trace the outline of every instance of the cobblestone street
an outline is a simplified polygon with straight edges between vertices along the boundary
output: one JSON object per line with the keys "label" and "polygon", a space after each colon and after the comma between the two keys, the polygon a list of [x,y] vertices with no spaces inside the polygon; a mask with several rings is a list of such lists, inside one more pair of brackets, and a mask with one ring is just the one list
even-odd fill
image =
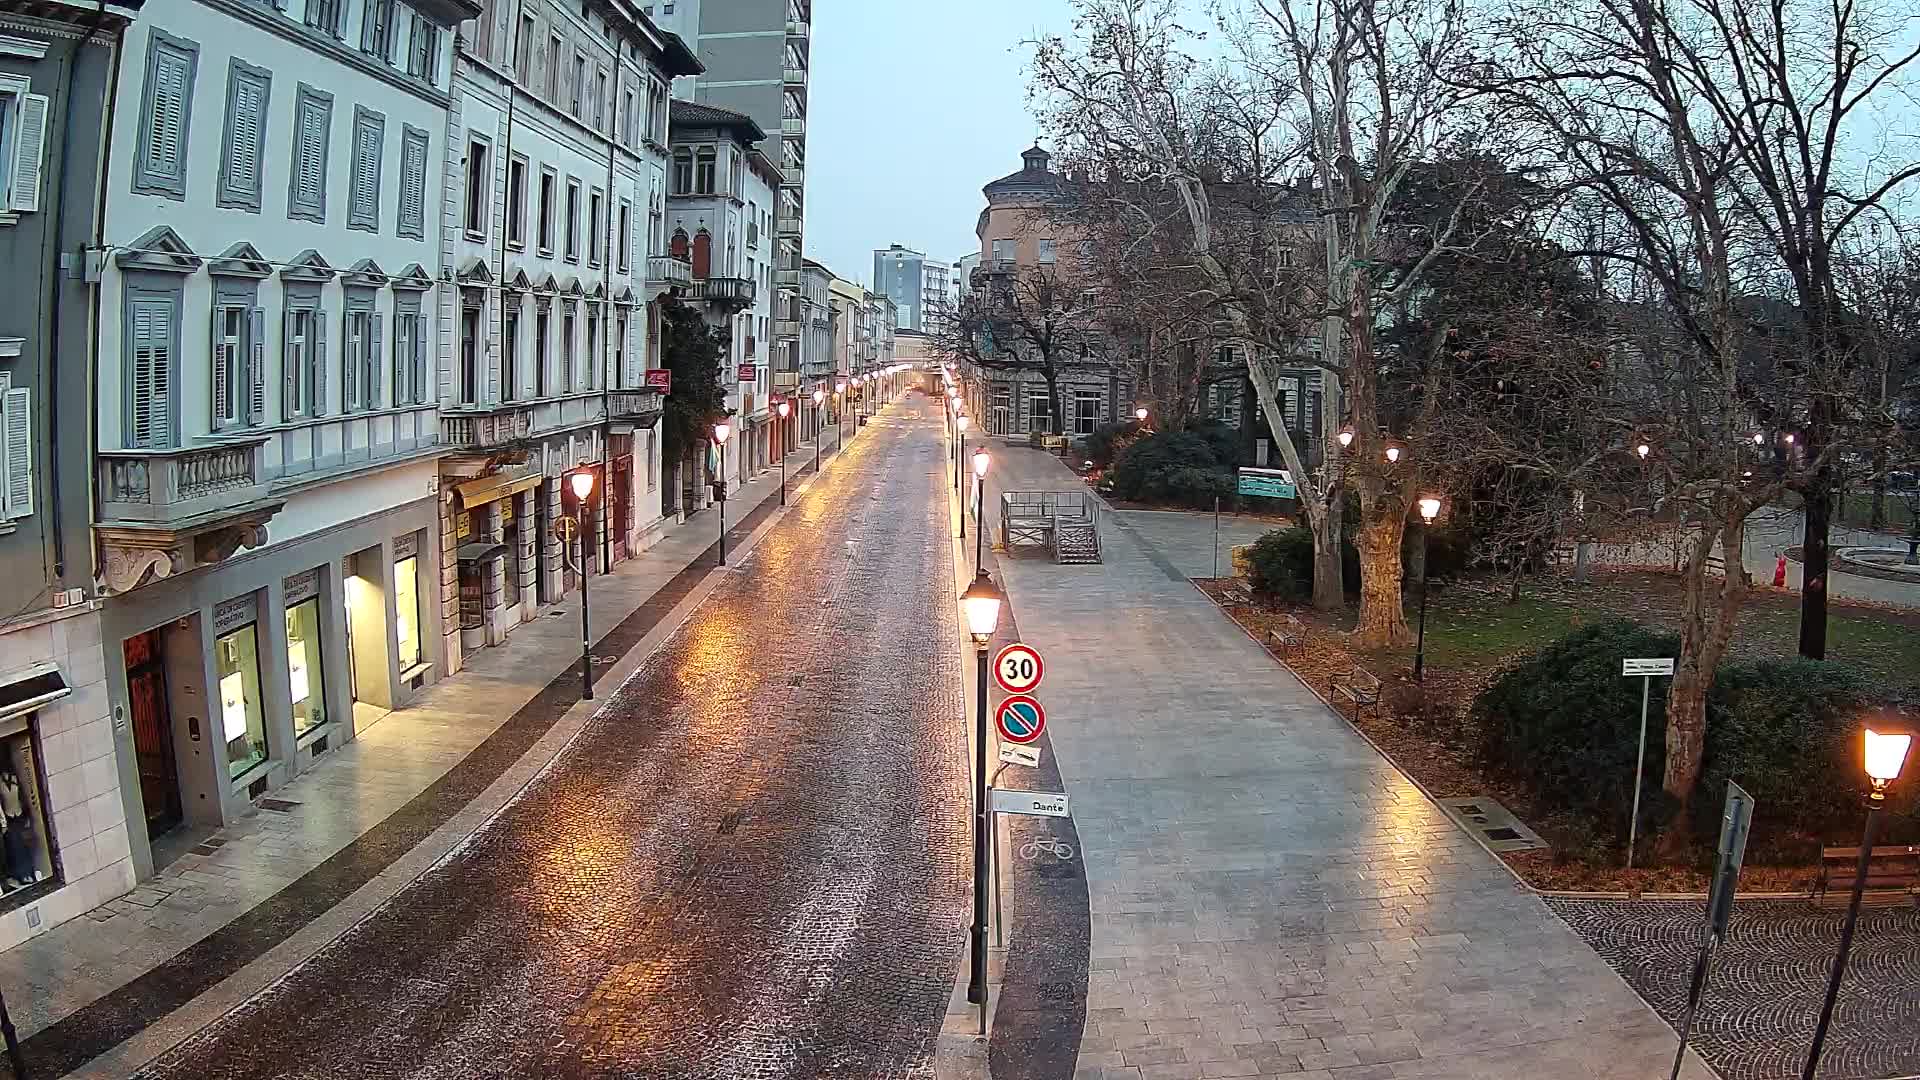
{"label": "cobblestone street", "polygon": [[671,640],[617,691],[543,775],[448,858],[286,978],[146,1069],[152,1080],[270,1077],[705,1077],[928,1076],[964,925],[967,890],[965,763],[950,565],[941,487],[945,460],[937,417],[912,403],[883,417],[825,471]]}

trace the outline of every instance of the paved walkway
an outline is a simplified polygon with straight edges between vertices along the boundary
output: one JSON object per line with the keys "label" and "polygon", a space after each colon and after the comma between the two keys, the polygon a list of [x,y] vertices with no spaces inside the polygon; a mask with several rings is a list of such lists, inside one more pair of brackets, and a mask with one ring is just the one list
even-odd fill
{"label": "paved walkway", "polygon": [[1130,530],[1167,558],[1187,577],[1229,576],[1233,574],[1231,557],[1233,548],[1252,544],[1269,532],[1281,527],[1273,522],[1223,513],[1218,518],[1218,533],[1216,538],[1214,514],[1201,512],[1162,511],[1115,511],[1109,519]]}
{"label": "paved walkway", "polygon": [[[431,687],[408,708],[388,714],[275,795],[287,810],[261,810],[221,830],[127,895],[0,955],[0,983],[37,1079],[64,1074],[145,1028],[336,910],[358,887],[407,858],[432,833],[449,843],[478,822],[469,805],[496,782],[525,781],[525,763],[578,695],[579,632],[576,593],[516,630],[506,645],[470,654],[462,672]],[[655,545],[591,583],[596,664],[604,669],[644,637],[707,580],[719,524],[709,508],[670,528]],[[777,507],[780,472],[776,467],[741,486],[727,502],[730,551]],[[793,487],[812,474],[813,448],[808,444],[789,457],[787,478]],[[837,460],[829,441],[826,464]]]}
{"label": "paved walkway", "polygon": [[[1000,560],[1024,638],[1044,650],[1048,668],[1040,693],[1084,852],[1092,909],[1092,974],[1078,1076],[1149,1080],[1207,1076],[1426,1077],[1465,1080],[1640,1080],[1663,1075],[1676,1043],[1672,1031],[1587,946],[1369,746],[1191,587],[1177,565],[1126,528],[1108,528],[1102,566],[1060,566],[1039,559]],[[1070,488],[1081,483],[1046,455],[1010,447],[998,453],[990,488]],[[1689,1062],[1688,1077],[1710,1075]]]}
{"label": "paved walkway", "polygon": [[[1802,543],[1805,517],[1798,509],[1771,507],[1756,511],[1748,520],[1743,543],[1743,565],[1756,583],[1771,583],[1778,557]],[[1829,593],[1832,597],[1907,607],[1920,607],[1920,585],[1848,573],[1835,559],[1830,570]],[[1597,546],[1594,557],[1600,564],[1678,567],[1680,556],[1671,536],[1630,544]],[[1905,540],[1900,536],[1835,525],[1830,545],[1836,550],[1847,547],[1878,547],[1904,550]],[[1795,593],[1803,589],[1804,566],[1797,558],[1788,558],[1786,587]]]}

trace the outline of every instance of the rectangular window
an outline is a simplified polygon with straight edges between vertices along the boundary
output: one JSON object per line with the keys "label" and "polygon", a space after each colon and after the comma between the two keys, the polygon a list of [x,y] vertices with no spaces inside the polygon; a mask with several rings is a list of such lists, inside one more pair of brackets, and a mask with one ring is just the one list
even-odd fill
{"label": "rectangular window", "polygon": [[478,402],[479,358],[482,340],[481,320],[482,312],[477,308],[462,308],[460,355],[459,400],[461,404],[472,405]]}
{"label": "rectangular window", "polygon": [[348,213],[348,228],[375,232],[379,230],[379,196],[382,179],[382,162],[384,146],[384,115],[355,105],[352,173]]}
{"label": "rectangular window", "polygon": [[187,148],[198,55],[198,45],[154,29],[150,35],[133,189],[137,193],[163,195],[184,201],[188,166]]}
{"label": "rectangular window", "polygon": [[397,664],[403,674],[420,663],[421,653],[421,624],[417,561],[416,557],[410,556],[395,561],[393,568],[396,647]]}
{"label": "rectangular window", "polygon": [[319,615],[319,599],[317,595],[289,607],[285,614],[288,666],[289,693],[294,733],[297,739],[326,722],[323,686],[322,648]]}
{"label": "rectangular window", "polygon": [[249,623],[216,639],[216,657],[221,715],[222,737],[226,744],[230,778],[237,778],[267,759],[268,747],[265,733],[259,670],[259,654],[255,624]]}
{"label": "rectangular window", "polygon": [[1053,433],[1051,399],[1044,389],[1029,390],[1028,404],[1029,432]]}
{"label": "rectangular window", "polygon": [[127,306],[128,347],[127,426],[123,442],[129,448],[158,448],[172,446],[174,437],[174,384],[178,353],[179,294],[130,293]]}
{"label": "rectangular window", "polygon": [[424,363],[424,328],[417,297],[396,295],[396,323],[392,359],[393,398],[395,406],[425,404],[427,391]]}
{"label": "rectangular window", "polygon": [[399,187],[396,232],[401,237],[424,239],[424,214],[428,149],[428,135],[426,131],[403,124],[401,179]]}
{"label": "rectangular window", "polygon": [[631,246],[630,227],[631,208],[628,200],[622,199],[619,206],[616,237],[617,249],[617,269],[623,273],[630,269],[630,250]]}
{"label": "rectangular window", "polygon": [[570,177],[567,182],[565,210],[565,247],[564,258],[571,262],[579,262],[580,234],[580,182]]}
{"label": "rectangular window", "polygon": [[293,154],[289,180],[289,217],[325,223],[326,181],[329,150],[332,95],[302,83],[297,90],[292,148]]}
{"label": "rectangular window", "polygon": [[716,174],[716,156],[713,148],[702,148],[695,153],[695,177],[694,192],[698,194],[711,194],[715,192]]}
{"label": "rectangular window", "polygon": [[574,57],[571,75],[570,96],[570,112],[576,119],[585,119],[583,105],[587,91],[586,62],[584,55],[576,52]]}
{"label": "rectangular window", "polygon": [[562,366],[561,370],[560,389],[562,393],[572,392],[575,388],[575,313],[570,303],[563,315],[561,330],[562,337],[560,351]]}
{"label": "rectangular window", "polygon": [[512,248],[524,248],[526,223],[526,189],[528,162],[526,158],[516,155],[509,160],[507,187],[507,232],[506,243]]}
{"label": "rectangular window", "polygon": [[604,130],[607,122],[606,112],[609,100],[608,89],[608,76],[605,69],[598,69],[596,73],[593,106],[593,123],[596,129]]}
{"label": "rectangular window", "polygon": [[394,0],[365,0],[361,33],[361,50],[383,62],[390,62],[395,10]]}
{"label": "rectangular window", "polygon": [[263,314],[248,301],[234,295],[218,300],[213,312],[213,331],[210,355],[211,425],[215,431],[264,423],[264,355]]}
{"label": "rectangular window", "polygon": [[992,258],[993,262],[1012,262],[1015,257],[1014,249],[1015,241],[1011,239],[994,239],[991,246]]}
{"label": "rectangular window", "polygon": [[604,229],[603,207],[604,199],[603,193],[597,188],[591,190],[589,197],[588,230],[589,265],[597,267],[601,264]]}
{"label": "rectangular window", "polygon": [[522,15],[519,34],[514,43],[515,54],[514,63],[517,80],[524,88],[532,89],[532,58],[537,38],[537,21],[533,15]]}
{"label": "rectangular window", "polygon": [[543,168],[540,183],[537,246],[540,254],[551,255],[554,249],[554,207],[557,176],[554,172]]}
{"label": "rectangular window", "polygon": [[625,388],[628,384],[625,363],[625,356],[628,331],[628,315],[624,309],[618,312],[615,318],[615,336],[612,343],[613,351],[613,383],[616,388]]}
{"label": "rectangular window", "polygon": [[620,122],[621,129],[620,137],[624,145],[632,147],[636,136],[636,97],[633,91],[630,89],[623,92],[623,101]]}
{"label": "rectangular window", "polygon": [[343,339],[344,409],[351,412],[380,408],[380,360],[383,317],[372,310],[371,297],[364,299],[351,299],[346,313]]}
{"label": "rectangular window", "polygon": [[0,898],[53,878],[51,833],[48,828],[48,795],[44,787],[42,747],[37,743],[35,714],[31,711],[6,722],[0,737],[0,769],[6,773],[0,780],[0,795],[9,807],[6,834],[7,860],[4,875],[0,875]]}
{"label": "rectangular window", "polygon": [[546,80],[547,100],[556,107],[560,99],[561,75],[563,64],[563,40],[557,32],[549,35],[546,63]]}
{"label": "rectangular window", "polygon": [[413,20],[408,63],[408,74],[432,84],[437,84],[437,69],[440,50],[439,37],[441,29],[416,12]]}
{"label": "rectangular window", "polygon": [[470,138],[465,167],[464,230],[471,239],[484,240],[486,235],[487,211],[487,197],[490,189],[489,144],[477,138]]}
{"label": "rectangular window", "polygon": [[1039,238],[1037,242],[1038,262],[1042,264],[1053,264],[1056,260],[1056,242],[1054,238]]}
{"label": "rectangular window", "polygon": [[32,412],[29,387],[11,387],[11,376],[0,371],[0,518],[15,520],[30,516],[33,512]]}
{"label": "rectangular window", "polygon": [[1099,391],[1075,390],[1075,433],[1083,435],[1092,434],[1100,422],[1103,396]]}
{"label": "rectangular window", "polygon": [[550,347],[549,343],[550,331],[550,318],[549,309],[542,304],[536,308],[535,340],[534,344],[535,358],[535,396],[543,398],[550,395]]}
{"label": "rectangular window", "polygon": [[230,62],[226,126],[223,136],[220,180],[215,193],[216,205],[259,212],[262,183],[262,165],[271,79],[270,73],[235,58]]}
{"label": "rectangular window", "polygon": [[342,10],[342,0],[307,0],[305,8],[305,25],[337,38],[341,35]]}
{"label": "rectangular window", "polygon": [[325,362],[325,314],[317,307],[317,288],[310,295],[295,302],[298,306],[290,306],[284,314],[283,381],[283,419],[324,416],[326,367]]}
{"label": "rectangular window", "polygon": [[505,314],[503,327],[501,397],[502,401],[513,401],[519,393],[518,363],[519,341],[519,316],[517,300],[511,299],[515,294],[508,294],[508,309]]}

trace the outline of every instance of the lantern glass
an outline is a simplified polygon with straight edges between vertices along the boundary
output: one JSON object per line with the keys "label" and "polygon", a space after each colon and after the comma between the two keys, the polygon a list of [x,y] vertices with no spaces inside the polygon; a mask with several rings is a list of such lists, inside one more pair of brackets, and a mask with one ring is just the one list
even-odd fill
{"label": "lantern glass", "polygon": [[975,451],[973,455],[973,469],[977,477],[985,478],[990,467],[990,456],[984,448]]}
{"label": "lantern glass", "polygon": [[1337,440],[1343,448],[1351,446],[1355,436],[1353,431],[1349,430],[1341,430],[1337,436]]}
{"label": "lantern glass", "polygon": [[716,442],[724,444],[727,440],[731,432],[731,427],[726,421],[714,423],[713,430]]}
{"label": "lantern glass", "polygon": [[1913,737],[1910,733],[1877,732],[1870,728],[1864,731],[1865,772],[1877,786],[1885,786],[1898,778],[1903,770],[1904,764],[1910,750]]}
{"label": "lantern glass", "polygon": [[957,418],[958,429],[963,433],[968,429],[970,422],[970,418],[962,412]]}
{"label": "lantern glass", "polygon": [[1428,523],[1432,523],[1440,513],[1442,506],[1442,501],[1436,497],[1426,497],[1418,500],[1418,509],[1423,520]]}
{"label": "lantern glass", "polygon": [[571,488],[577,500],[584,502],[590,494],[594,485],[594,474],[584,469],[570,474],[569,481]]}
{"label": "lantern glass", "polygon": [[990,640],[996,630],[1001,606],[1004,598],[987,573],[983,571],[960,597],[964,615],[971,634],[977,642],[983,645]]}
{"label": "lantern glass", "polygon": [[790,406],[787,401],[783,400],[777,406],[778,417],[785,418],[789,415],[790,410]]}

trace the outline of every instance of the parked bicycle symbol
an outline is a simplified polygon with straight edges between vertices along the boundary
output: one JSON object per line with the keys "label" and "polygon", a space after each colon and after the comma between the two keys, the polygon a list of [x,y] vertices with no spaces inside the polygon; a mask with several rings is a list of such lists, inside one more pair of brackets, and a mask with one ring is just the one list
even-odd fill
{"label": "parked bicycle symbol", "polygon": [[1043,838],[1027,842],[1019,850],[1020,858],[1030,861],[1036,859],[1043,853],[1051,853],[1061,862],[1071,861],[1074,855],[1074,850],[1069,844],[1055,840]]}

